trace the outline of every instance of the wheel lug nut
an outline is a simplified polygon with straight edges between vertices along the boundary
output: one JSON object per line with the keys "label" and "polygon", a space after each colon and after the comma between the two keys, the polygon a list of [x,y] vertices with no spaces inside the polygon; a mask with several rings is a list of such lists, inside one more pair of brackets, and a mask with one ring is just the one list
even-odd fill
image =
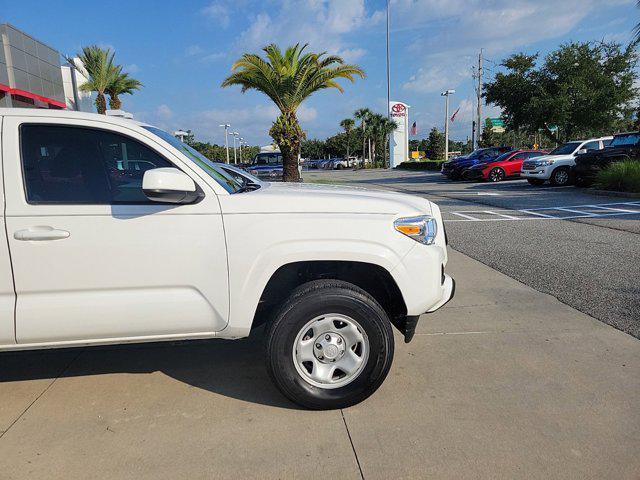
{"label": "wheel lug nut", "polygon": [[325,336],[325,340],[329,341],[331,340],[331,336],[328,334],[326,335]]}
{"label": "wheel lug nut", "polygon": [[338,338],[337,341],[338,344],[341,344],[342,343],[342,339],[340,338]]}
{"label": "wheel lug nut", "polygon": [[319,360],[323,360],[325,358],[321,355],[319,356],[318,357]]}
{"label": "wheel lug nut", "polygon": [[318,349],[322,349],[322,345],[320,343],[316,343],[315,347]]}

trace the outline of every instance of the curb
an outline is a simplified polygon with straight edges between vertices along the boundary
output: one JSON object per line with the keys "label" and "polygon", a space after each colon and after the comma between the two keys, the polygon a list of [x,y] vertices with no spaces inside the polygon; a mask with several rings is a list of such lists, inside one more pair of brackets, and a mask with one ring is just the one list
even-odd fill
{"label": "curb", "polygon": [[628,198],[640,198],[640,193],[613,191],[593,189],[589,189],[588,192],[599,196],[608,196]]}

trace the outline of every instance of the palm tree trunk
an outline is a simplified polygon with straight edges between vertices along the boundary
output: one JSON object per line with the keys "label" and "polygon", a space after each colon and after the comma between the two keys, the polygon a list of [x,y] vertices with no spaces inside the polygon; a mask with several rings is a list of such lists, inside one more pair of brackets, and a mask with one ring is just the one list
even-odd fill
{"label": "palm tree trunk", "polygon": [[103,114],[104,115],[106,111],[106,101],[104,93],[98,91],[97,96],[95,102],[96,107],[99,114]]}
{"label": "palm tree trunk", "polygon": [[365,163],[366,143],[366,139],[365,126],[364,121],[362,124],[363,142],[362,154],[363,166]]}
{"label": "palm tree trunk", "polygon": [[299,124],[295,114],[290,113],[280,115],[273,124],[269,132],[272,137],[279,148],[283,158],[283,182],[300,182],[300,175],[298,167],[298,155],[300,151],[301,142],[304,137],[304,133]]}
{"label": "palm tree trunk", "polygon": [[109,105],[110,109],[115,110],[119,110],[121,107],[122,103],[117,94],[113,93],[114,94],[110,94]]}

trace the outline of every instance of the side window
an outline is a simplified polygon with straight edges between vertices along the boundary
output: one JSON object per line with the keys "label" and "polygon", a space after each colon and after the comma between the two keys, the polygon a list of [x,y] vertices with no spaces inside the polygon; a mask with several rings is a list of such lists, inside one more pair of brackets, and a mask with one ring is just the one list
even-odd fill
{"label": "side window", "polygon": [[543,152],[527,152],[527,158],[533,158],[544,155],[543,154]]}
{"label": "side window", "polygon": [[587,150],[588,151],[595,150],[599,150],[600,149],[600,145],[599,141],[594,141],[586,143],[585,143],[582,148]]}
{"label": "side window", "polygon": [[126,136],[103,130],[69,126],[25,124],[21,126],[20,133],[22,162],[27,202],[33,204],[130,204],[151,203],[142,192],[142,179],[145,171],[152,168],[173,167],[171,163],[143,144]]}
{"label": "side window", "polygon": [[613,139],[604,139],[606,140],[602,140],[603,146],[604,147],[606,147],[610,145]]}

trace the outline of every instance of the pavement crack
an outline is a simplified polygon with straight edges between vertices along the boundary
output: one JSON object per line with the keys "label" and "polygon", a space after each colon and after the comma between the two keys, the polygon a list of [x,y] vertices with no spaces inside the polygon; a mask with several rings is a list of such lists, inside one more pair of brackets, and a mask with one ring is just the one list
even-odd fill
{"label": "pavement crack", "polygon": [[9,432],[9,431],[27,412],[53,385],[69,368],[80,356],[84,351],[80,351],[77,355],[72,358],[68,363],[48,385],[15,419],[5,430],[0,432],[0,439],[2,439],[5,434]]}
{"label": "pavement crack", "polygon": [[364,477],[361,465],[350,433],[344,414],[344,410],[340,408],[340,411],[342,418],[351,446],[358,468],[360,475],[361,480],[364,480]]}

